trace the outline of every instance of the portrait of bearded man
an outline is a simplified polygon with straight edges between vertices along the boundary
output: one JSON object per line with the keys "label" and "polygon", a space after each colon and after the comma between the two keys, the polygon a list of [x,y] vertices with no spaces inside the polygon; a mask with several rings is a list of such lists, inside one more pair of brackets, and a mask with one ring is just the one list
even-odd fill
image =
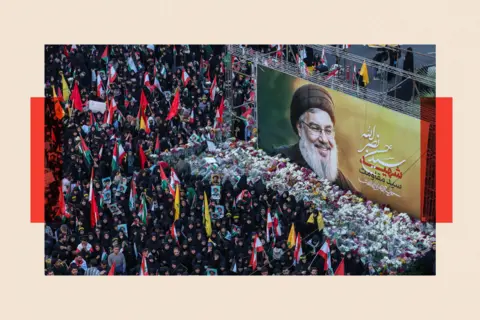
{"label": "portrait of bearded man", "polygon": [[294,93],[290,107],[290,117],[292,128],[299,138],[298,143],[288,146],[282,146],[274,151],[288,158],[293,162],[301,166],[309,168],[321,179],[326,179],[346,191],[357,192],[352,184],[338,168],[338,152],[337,143],[335,139],[335,124],[334,103],[332,97],[324,88],[311,84],[299,87]]}

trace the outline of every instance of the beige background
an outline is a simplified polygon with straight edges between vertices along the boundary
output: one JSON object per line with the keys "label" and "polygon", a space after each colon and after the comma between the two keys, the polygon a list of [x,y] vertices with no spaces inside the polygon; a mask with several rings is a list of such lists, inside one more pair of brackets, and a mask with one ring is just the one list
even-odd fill
{"label": "beige background", "polygon": [[[478,91],[478,65],[480,21],[478,17],[479,5],[474,1],[346,1],[324,3],[317,0],[301,1],[237,1],[230,5],[223,0],[158,1],[84,1],[76,2],[3,0],[0,5],[1,47],[0,51],[1,73],[0,81],[2,116],[2,182],[1,263],[1,319],[61,318],[86,320],[90,317],[108,319],[145,319],[149,316],[159,319],[322,319],[474,319],[478,317],[478,293],[480,254],[477,232],[480,221],[477,207],[479,174],[475,167],[478,157],[478,103],[474,96]],[[225,278],[220,277],[90,278],[48,278],[43,276],[43,225],[29,223],[29,96],[43,96],[43,44],[48,43],[239,43],[437,43],[438,84],[437,95],[454,97],[454,223],[438,225],[438,264],[436,277],[361,277],[354,278],[312,277],[249,277]]]}

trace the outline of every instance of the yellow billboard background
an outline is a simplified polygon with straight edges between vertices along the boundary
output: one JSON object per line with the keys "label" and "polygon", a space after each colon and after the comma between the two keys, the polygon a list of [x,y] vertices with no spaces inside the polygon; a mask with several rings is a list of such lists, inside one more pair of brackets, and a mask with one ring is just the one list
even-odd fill
{"label": "yellow billboard background", "polygon": [[[355,187],[366,199],[387,205],[394,210],[407,213],[416,218],[420,218],[421,212],[421,198],[423,194],[420,181],[423,176],[421,162],[422,143],[425,143],[423,150],[426,150],[427,141],[421,141],[421,122],[428,126],[425,122],[361,99],[347,95],[338,91],[326,88],[333,98],[336,122],[335,127],[335,134],[338,150],[339,168]],[[298,87],[311,83],[303,79],[296,78],[292,83],[292,95]],[[385,167],[381,163],[389,165],[402,163],[393,167]],[[379,152],[372,155],[375,150]],[[378,145],[375,149],[376,141]]]}

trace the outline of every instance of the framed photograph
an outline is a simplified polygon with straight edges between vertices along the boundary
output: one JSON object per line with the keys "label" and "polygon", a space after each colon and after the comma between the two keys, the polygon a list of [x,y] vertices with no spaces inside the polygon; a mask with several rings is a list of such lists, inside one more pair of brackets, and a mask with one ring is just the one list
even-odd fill
{"label": "framed photograph", "polygon": [[210,268],[206,269],[206,275],[209,276],[217,276],[218,274],[218,270],[213,268]]}
{"label": "framed photograph", "polygon": [[220,200],[221,198],[221,187],[219,186],[212,186],[211,189],[211,199],[216,200]]}
{"label": "framed photograph", "polygon": [[214,207],[216,208],[212,214],[212,220],[216,220],[220,219],[224,217],[224,206],[220,205],[218,205]]}

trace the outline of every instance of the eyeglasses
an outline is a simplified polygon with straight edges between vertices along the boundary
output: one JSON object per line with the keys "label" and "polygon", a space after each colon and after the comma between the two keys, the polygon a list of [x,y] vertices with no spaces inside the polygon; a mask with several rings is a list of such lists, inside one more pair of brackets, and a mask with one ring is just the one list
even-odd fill
{"label": "eyeglasses", "polygon": [[323,129],[319,126],[315,124],[309,124],[303,121],[300,121],[304,124],[316,135],[319,136],[323,133],[321,132],[325,133],[326,136],[331,136],[335,133],[334,132],[333,128],[327,128]]}

